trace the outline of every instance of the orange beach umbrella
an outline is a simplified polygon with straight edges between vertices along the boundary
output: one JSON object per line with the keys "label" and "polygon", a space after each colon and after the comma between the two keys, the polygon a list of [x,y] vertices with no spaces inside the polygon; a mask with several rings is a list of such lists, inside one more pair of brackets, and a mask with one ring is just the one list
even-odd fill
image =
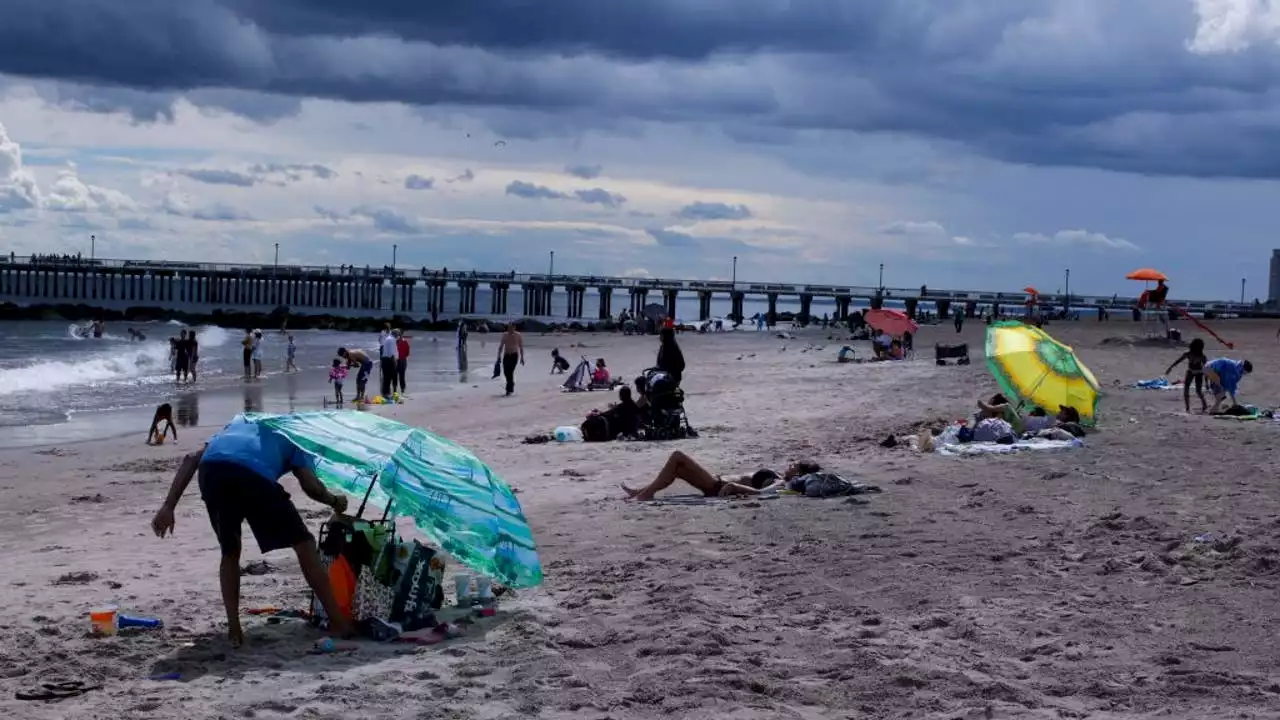
{"label": "orange beach umbrella", "polygon": [[1163,273],[1157,270],[1149,268],[1144,268],[1133,271],[1124,277],[1130,280],[1152,282],[1167,281],[1168,277]]}
{"label": "orange beach umbrella", "polygon": [[1038,296],[1040,294],[1038,290],[1032,286],[1028,286],[1024,288],[1024,292],[1029,294]]}

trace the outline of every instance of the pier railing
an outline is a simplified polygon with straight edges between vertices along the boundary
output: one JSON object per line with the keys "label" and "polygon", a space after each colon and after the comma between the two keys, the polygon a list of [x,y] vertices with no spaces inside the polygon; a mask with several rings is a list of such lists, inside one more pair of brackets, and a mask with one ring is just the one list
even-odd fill
{"label": "pier railing", "polygon": [[[265,264],[95,258],[64,256],[10,256],[0,256],[0,267],[35,269],[47,271],[83,271],[96,269],[148,273],[219,273],[255,278],[354,278],[374,281],[543,285],[645,290],[649,291],[729,293],[756,295],[864,298],[879,296],[894,300],[916,299],[925,301],[976,302],[980,304],[1021,305],[1027,296],[1023,291],[990,291],[807,284],[590,275],[476,271],[448,271],[443,268],[415,268],[382,266]],[[1113,308],[1126,308],[1135,306],[1139,299],[1131,296],[1105,296],[1057,293],[1039,295],[1039,305],[1058,308],[1068,301],[1074,307],[1099,306]],[[1176,299],[1169,302],[1197,311],[1244,312],[1257,309],[1252,303]]]}

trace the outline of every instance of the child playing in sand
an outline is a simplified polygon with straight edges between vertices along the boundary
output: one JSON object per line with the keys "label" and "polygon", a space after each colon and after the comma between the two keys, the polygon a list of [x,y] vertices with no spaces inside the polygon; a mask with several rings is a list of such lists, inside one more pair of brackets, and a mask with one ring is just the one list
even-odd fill
{"label": "child playing in sand", "polygon": [[1184,361],[1187,363],[1183,391],[1186,412],[1190,414],[1190,392],[1194,381],[1195,391],[1202,404],[1202,413],[1209,411],[1203,391],[1204,373],[1208,359],[1204,352],[1205,344],[1203,339],[1197,338],[1190,342],[1188,351],[1181,355],[1166,371],[1166,375],[1172,372],[1174,368]]}
{"label": "child playing in sand", "polygon": [[[157,406],[148,434],[147,445],[158,445],[163,444],[165,435],[171,432],[174,442],[179,438],[172,420],[172,407],[168,402]],[[159,429],[159,425],[162,421],[167,425],[163,431]]]}
{"label": "child playing in sand", "polygon": [[1208,414],[1214,414],[1220,410],[1224,402],[1229,399],[1232,406],[1237,405],[1236,393],[1240,382],[1244,376],[1252,372],[1252,364],[1249,360],[1238,361],[1227,358],[1218,358],[1209,362],[1205,367],[1205,378],[1215,399],[1213,406],[1208,410]]}
{"label": "child playing in sand", "polygon": [[336,403],[340,405],[344,403],[343,394],[343,385],[347,374],[347,370],[340,358],[334,358],[332,364],[329,374],[329,381],[334,385],[335,399]]}
{"label": "child playing in sand", "polygon": [[562,374],[569,370],[570,365],[567,359],[560,355],[558,349],[553,349],[551,352],[553,362],[550,374]]}

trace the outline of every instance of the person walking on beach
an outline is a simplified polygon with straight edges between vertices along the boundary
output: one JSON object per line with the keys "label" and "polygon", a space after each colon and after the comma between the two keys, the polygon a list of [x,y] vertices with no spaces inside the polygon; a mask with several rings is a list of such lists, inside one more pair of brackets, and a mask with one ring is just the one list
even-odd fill
{"label": "person walking on beach", "polygon": [[957,309],[954,315],[954,326],[957,334],[961,333],[963,326],[965,313],[963,309]]}
{"label": "person walking on beach", "polygon": [[505,395],[510,396],[514,391],[514,376],[517,364],[523,365],[525,361],[524,356],[523,338],[516,328],[515,323],[507,324],[506,329],[499,344],[498,353],[506,383]]}
{"label": "person walking on beach", "polygon": [[405,393],[407,389],[406,382],[407,363],[411,350],[410,345],[402,330],[396,330],[396,337],[397,358],[396,363],[396,381],[398,384],[400,393]]}
{"label": "person walking on beach", "polygon": [[1186,412],[1190,414],[1190,394],[1193,383],[1197,394],[1202,406],[1202,413],[1207,412],[1208,406],[1203,392],[1204,372],[1208,359],[1204,352],[1205,344],[1202,338],[1195,338],[1190,342],[1188,350],[1166,369],[1166,375],[1172,373],[1173,369],[1186,360],[1187,366],[1184,381],[1183,393]]}
{"label": "person walking on beach", "polygon": [[285,372],[291,372],[295,373],[299,370],[296,364],[296,345],[293,335],[289,334],[287,337],[286,360],[286,365]]}
{"label": "person walking on beach", "polygon": [[246,329],[245,334],[241,341],[242,349],[244,377],[245,380],[250,379],[252,371],[252,361],[254,341],[253,334],[251,329]]}
{"label": "person walking on beach", "polygon": [[175,510],[192,479],[198,476],[198,485],[221,551],[219,578],[231,645],[238,649],[245,640],[239,616],[242,524],[247,521],[262,553],[289,548],[293,549],[303,574],[328,616],[331,630],[340,637],[352,634],[351,621],[341,612],[315,542],[288,493],[280,485],[280,477],[292,471],[306,495],[342,514],[347,509],[347,497],[330,493],[315,475],[313,458],[272,429],[239,418],[210,438],[203,448],[184,457],[164,501],[150,522],[156,537],[172,535],[176,525]]}
{"label": "person walking on beach", "polygon": [[390,398],[396,387],[396,370],[397,350],[395,333],[388,328],[380,337],[380,385],[381,395],[385,398]]}

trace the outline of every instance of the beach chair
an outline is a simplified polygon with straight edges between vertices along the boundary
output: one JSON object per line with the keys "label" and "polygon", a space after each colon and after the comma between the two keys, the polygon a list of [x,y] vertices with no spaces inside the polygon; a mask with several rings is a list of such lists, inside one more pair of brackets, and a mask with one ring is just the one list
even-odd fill
{"label": "beach chair", "polygon": [[938,366],[943,366],[947,365],[948,360],[954,360],[957,365],[966,365],[970,364],[969,352],[967,343],[961,343],[959,344],[935,344],[935,361]]}

